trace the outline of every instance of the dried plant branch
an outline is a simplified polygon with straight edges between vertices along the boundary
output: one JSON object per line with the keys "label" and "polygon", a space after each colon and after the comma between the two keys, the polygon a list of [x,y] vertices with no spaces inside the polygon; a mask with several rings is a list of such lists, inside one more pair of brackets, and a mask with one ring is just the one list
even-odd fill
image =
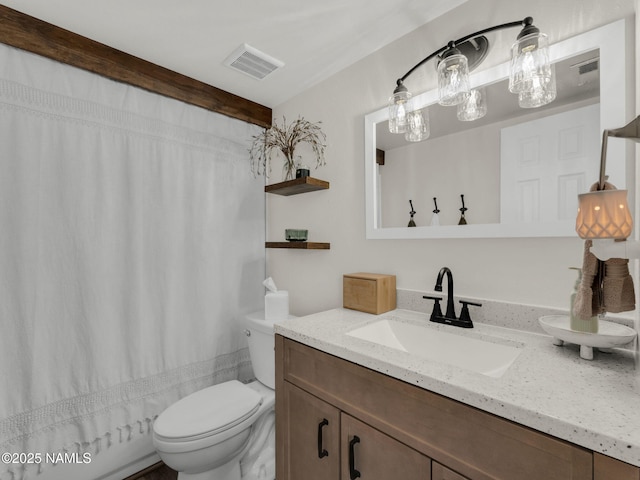
{"label": "dried plant branch", "polygon": [[320,126],[321,122],[312,123],[300,117],[288,126],[286,124],[286,118],[283,117],[281,126],[276,123],[272,127],[253,137],[254,141],[249,151],[250,155],[251,170],[255,176],[262,175],[268,177],[271,172],[271,159],[273,154],[281,154],[285,160],[284,171],[291,171],[295,169],[294,151],[300,143],[308,143],[314,154],[317,168],[326,164],[324,156],[326,145],[326,137]]}

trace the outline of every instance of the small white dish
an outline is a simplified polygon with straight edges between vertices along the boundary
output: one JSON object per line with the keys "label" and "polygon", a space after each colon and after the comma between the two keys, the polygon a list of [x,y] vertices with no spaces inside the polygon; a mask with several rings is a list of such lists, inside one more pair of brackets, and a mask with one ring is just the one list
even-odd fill
{"label": "small white dish", "polygon": [[594,333],[575,331],[570,328],[570,318],[566,315],[551,315],[539,317],[539,322],[544,331],[554,338],[554,345],[563,345],[564,342],[580,345],[580,356],[585,359],[589,360],[593,359],[593,348],[596,347],[602,349],[618,347],[628,344],[634,340],[637,335],[636,331],[626,326],[612,322],[599,320],[598,325],[598,332]]}

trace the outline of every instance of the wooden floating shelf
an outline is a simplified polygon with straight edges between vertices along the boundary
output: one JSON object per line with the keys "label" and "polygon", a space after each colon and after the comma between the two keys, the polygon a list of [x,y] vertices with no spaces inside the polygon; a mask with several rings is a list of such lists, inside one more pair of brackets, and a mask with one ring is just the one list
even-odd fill
{"label": "wooden floating shelf", "polygon": [[270,193],[287,196],[325,189],[329,189],[330,185],[329,182],[311,177],[307,176],[287,181],[265,186],[265,192]]}
{"label": "wooden floating shelf", "polygon": [[319,250],[330,249],[330,243],[318,242],[290,242],[284,241],[286,242],[266,242],[265,247],[268,248],[275,248],[298,249],[304,249]]}

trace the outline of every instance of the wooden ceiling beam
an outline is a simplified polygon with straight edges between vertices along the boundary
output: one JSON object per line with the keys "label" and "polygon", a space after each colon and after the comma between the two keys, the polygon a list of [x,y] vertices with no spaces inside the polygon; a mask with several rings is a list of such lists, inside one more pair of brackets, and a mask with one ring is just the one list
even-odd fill
{"label": "wooden ceiling beam", "polygon": [[134,86],[218,113],[264,127],[271,127],[272,112],[269,108],[121,51],[4,6],[0,4],[0,42],[24,50]]}

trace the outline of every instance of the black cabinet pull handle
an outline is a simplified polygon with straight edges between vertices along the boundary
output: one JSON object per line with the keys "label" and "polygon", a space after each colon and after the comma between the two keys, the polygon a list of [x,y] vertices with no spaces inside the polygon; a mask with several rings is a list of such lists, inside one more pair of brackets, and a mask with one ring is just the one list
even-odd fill
{"label": "black cabinet pull handle", "polygon": [[359,471],[355,469],[355,444],[360,443],[360,438],[354,435],[349,444],[349,462],[350,480],[354,480],[360,477],[361,475]]}
{"label": "black cabinet pull handle", "polygon": [[329,423],[327,419],[325,418],[319,423],[318,428],[317,442],[318,450],[318,458],[322,458],[329,455],[328,451],[327,450],[323,448],[323,439],[322,432],[323,427],[328,425]]}

